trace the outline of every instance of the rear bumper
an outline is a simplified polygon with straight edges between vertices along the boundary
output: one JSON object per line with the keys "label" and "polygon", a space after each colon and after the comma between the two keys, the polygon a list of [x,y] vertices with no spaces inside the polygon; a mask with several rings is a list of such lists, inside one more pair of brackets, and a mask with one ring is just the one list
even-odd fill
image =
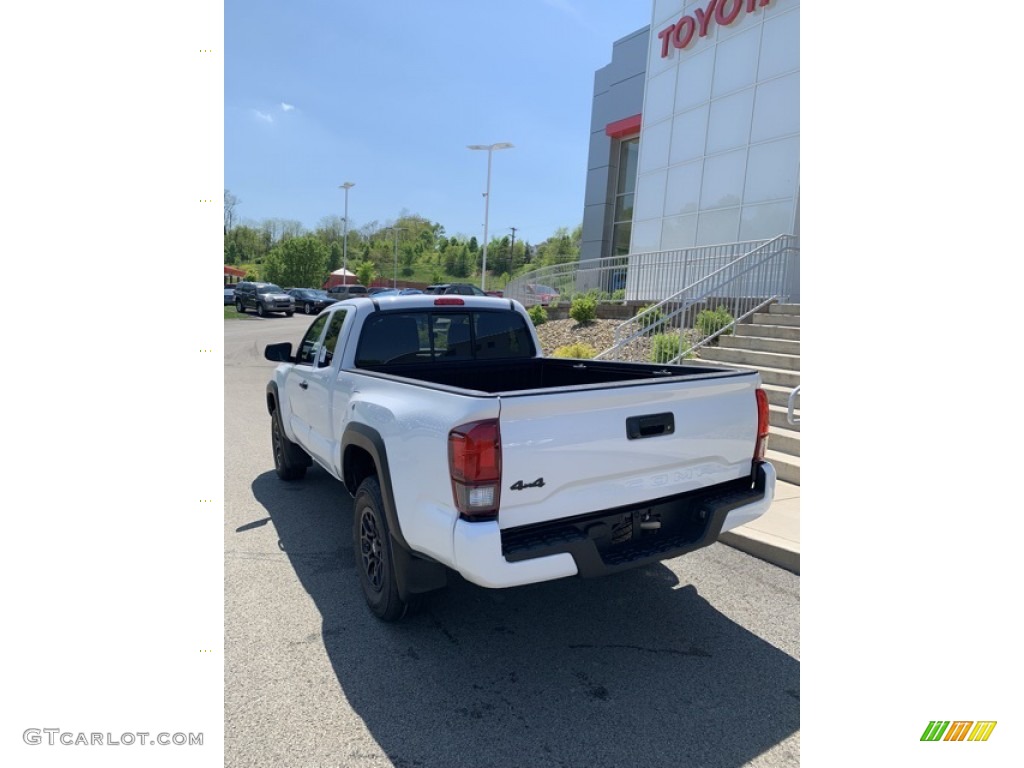
{"label": "rear bumper", "polygon": [[468,580],[485,587],[509,587],[577,575],[591,577],[613,573],[676,557],[713,544],[721,532],[752,521],[768,510],[774,497],[776,474],[771,464],[764,462],[756,467],[754,482],[738,481],[695,492],[656,500],[637,506],[603,511],[546,523],[501,530],[496,522],[476,523],[458,520],[454,533],[454,552],[457,570]]}

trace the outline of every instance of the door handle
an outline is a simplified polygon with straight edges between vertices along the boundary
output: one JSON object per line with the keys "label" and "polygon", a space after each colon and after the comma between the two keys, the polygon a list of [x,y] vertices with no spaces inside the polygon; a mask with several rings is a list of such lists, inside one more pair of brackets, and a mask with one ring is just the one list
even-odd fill
{"label": "door handle", "polygon": [[302,381],[298,384],[303,390],[308,389],[308,384],[306,381]]}
{"label": "door handle", "polygon": [[671,412],[626,418],[626,425],[627,438],[630,440],[647,438],[674,433],[674,416]]}

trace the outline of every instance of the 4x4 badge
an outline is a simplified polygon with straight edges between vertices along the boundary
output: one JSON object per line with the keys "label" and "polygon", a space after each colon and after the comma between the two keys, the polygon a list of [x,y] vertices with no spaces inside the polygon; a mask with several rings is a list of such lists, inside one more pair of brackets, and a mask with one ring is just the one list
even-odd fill
{"label": "4x4 badge", "polygon": [[523,490],[529,488],[541,488],[545,486],[543,476],[531,483],[525,483],[521,480],[518,481],[510,487],[510,490],[515,491]]}

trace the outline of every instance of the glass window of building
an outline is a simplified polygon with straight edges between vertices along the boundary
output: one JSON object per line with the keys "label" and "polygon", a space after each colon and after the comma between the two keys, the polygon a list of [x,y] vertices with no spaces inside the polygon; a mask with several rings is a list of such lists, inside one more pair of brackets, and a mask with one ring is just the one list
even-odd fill
{"label": "glass window of building", "polygon": [[639,137],[634,137],[620,142],[612,241],[612,256],[629,254],[638,161]]}

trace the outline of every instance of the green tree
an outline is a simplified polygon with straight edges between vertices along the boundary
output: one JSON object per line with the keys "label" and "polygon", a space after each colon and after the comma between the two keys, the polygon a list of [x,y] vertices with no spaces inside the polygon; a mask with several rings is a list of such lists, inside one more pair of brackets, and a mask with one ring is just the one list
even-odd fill
{"label": "green tree", "polygon": [[342,267],[343,257],[343,247],[341,243],[337,242],[333,242],[330,247],[330,252],[327,269],[328,272],[334,272]]}
{"label": "green tree", "polygon": [[285,239],[272,250],[265,263],[264,274],[267,280],[283,286],[310,287],[318,287],[323,284],[326,275],[329,253],[327,246],[315,235],[305,235]]}
{"label": "green tree", "polygon": [[374,262],[368,260],[364,260],[355,264],[353,270],[357,277],[358,282],[365,286],[370,285],[379,273],[377,266]]}

